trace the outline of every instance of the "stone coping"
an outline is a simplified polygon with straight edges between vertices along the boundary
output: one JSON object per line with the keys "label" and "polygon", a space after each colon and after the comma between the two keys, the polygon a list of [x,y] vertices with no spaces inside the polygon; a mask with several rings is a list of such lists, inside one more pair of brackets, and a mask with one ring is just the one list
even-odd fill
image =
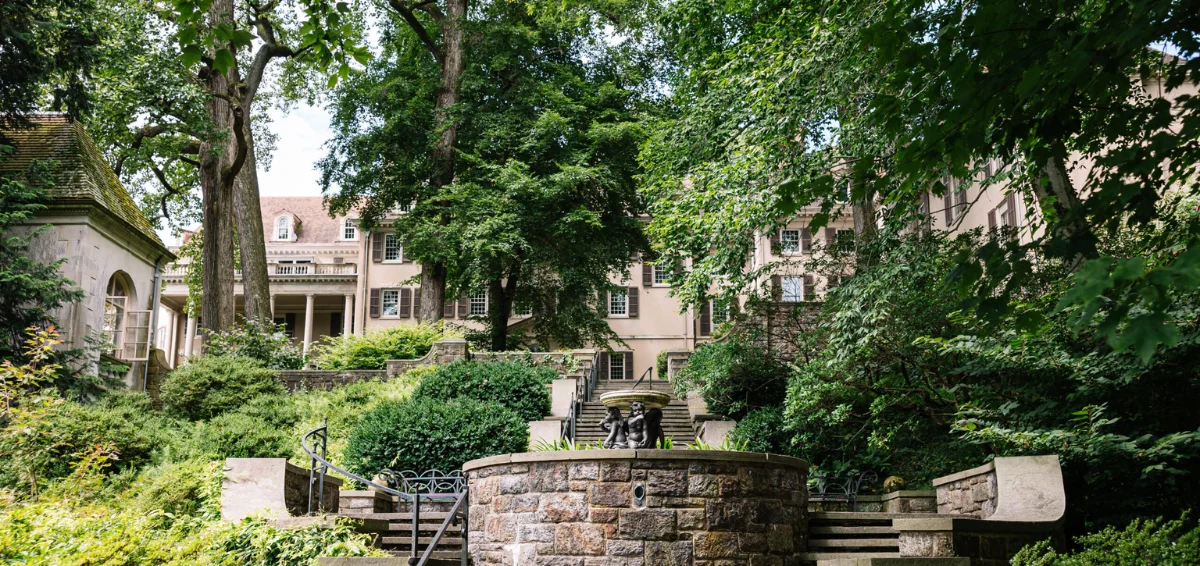
{"label": "stone coping", "polygon": [[936,490],[899,490],[897,491],[887,493],[880,496],[880,501],[888,501],[900,498],[936,498]]}
{"label": "stone coping", "polygon": [[1007,533],[1035,533],[1052,532],[1058,528],[1058,524],[1054,522],[1034,521],[995,521],[982,519],[972,516],[949,516],[942,518],[930,518],[896,519],[892,520],[892,528],[901,532],[909,531],[924,532],[936,531],[959,532]]}
{"label": "stone coping", "polygon": [[994,460],[981,466],[945,476],[932,480],[932,484],[935,488],[940,486],[967,478],[983,474],[994,471],[995,467]]}
{"label": "stone coping", "polygon": [[686,460],[706,462],[766,463],[787,467],[796,468],[807,472],[810,464],[802,459],[775,454],[727,451],[693,450],[614,450],[583,450],[536,452],[503,454],[469,461],[464,464],[462,470],[466,472],[489,467],[509,464],[590,461],[623,460]]}

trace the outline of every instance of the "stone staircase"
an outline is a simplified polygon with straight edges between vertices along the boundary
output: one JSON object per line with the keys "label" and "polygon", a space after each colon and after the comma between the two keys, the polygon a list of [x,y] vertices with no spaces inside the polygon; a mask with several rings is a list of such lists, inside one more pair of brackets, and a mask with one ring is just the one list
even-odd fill
{"label": "stone staircase", "polygon": [[[630,380],[600,380],[592,396],[593,401],[583,403],[583,408],[576,426],[576,443],[594,445],[608,437],[608,433],[601,428],[600,423],[605,418],[606,408],[598,401],[601,394],[608,392],[631,388],[636,381]],[[686,401],[674,398],[663,410],[663,419],[662,424],[665,435],[671,438],[676,448],[683,448],[687,443],[695,442],[696,434],[692,424]],[[661,381],[644,381],[638,386],[638,390],[651,390],[672,393],[673,389],[669,382]]]}
{"label": "stone staircase", "polygon": [[[412,554],[412,514],[405,503],[401,503],[398,512],[389,512],[350,510],[339,513],[343,516],[366,520],[371,523],[382,526],[386,524],[386,529],[380,532],[380,545],[382,549],[399,558],[407,559]],[[446,518],[452,503],[438,502],[422,502],[418,528],[418,554],[425,551]],[[459,564],[463,542],[462,533],[464,524],[448,525],[431,556],[430,564]]]}
{"label": "stone staircase", "polygon": [[808,552],[799,555],[804,564],[824,566],[827,561],[881,558],[900,558],[899,545],[899,533],[892,528],[892,520],[899,518],[908,519],[937,517],[937,513],[841,512],[811,512],[809,519],[809,531]]}

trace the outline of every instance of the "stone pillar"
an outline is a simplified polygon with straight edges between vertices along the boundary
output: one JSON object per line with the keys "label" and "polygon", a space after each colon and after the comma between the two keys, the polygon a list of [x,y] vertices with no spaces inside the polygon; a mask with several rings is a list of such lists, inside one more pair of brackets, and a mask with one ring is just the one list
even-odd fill
{"label": "stone pillar", "polygon": [[310,293],[306,295],[306,304],[303,340],[303,355],[307,356],[312,340],[312,330],[314,314],[315,300],[315,295]]}
{"label": "stone pillar", "polygon": [[449,338],[434,343],[433,347],[435,350],[435,363],[440,364],[447,364],[459,359],[468,357],[468,344],[466,340],[461,338]]}
{"label": "stone pillar", "polygon": [[347,337],[351,335],[353,330],[353,320],[354,294],[346,294],[344,301],[343,328],[343,337]]}
{"label": "stone pillar", "polygon": [[194,346],[197,329],[197,318],[189,316],[187,319],[187,329],[185,334],[184,353],[184,357],[191,357],[194,352]]}
{"label": "stone pillar", "polygon": [[577,378],[569,378],[567,379],[557,379],[552,382],[552,398],[551,415],[557,417],[567,417],[575,394],[577,390]]}
{"label": "stone pillar", "polygon": [[276,295],[272,293],[270,296],[270,309],[272,321],[276,315],[276,309],[275,311],[276,301]]}

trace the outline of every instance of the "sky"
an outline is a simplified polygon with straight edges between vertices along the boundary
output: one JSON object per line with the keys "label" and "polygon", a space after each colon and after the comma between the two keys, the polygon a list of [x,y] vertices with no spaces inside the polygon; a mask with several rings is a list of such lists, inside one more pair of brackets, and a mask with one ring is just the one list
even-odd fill
{"label": "sky", "polygon": [[270,170],[265,170],[260,162],[258,172],[261,196],[320,196],[319,173],[316,167],[317,161],[325,155],[324,143],[332,137],[329,114],[321,107],[299,104],[284,112],[273,106],[269,112],[271,119],[270,130],[278,136],[277,147],[274,153]]}
{"label": "sky", "polygon": [[[260,196],[321,196],[320,183],[320,174],[316,167],[317,161],[325,155],[324,143],[332,137],[329,114],[322,107],[307,105],[301,102],[294,105],[286,111],[274,106],[267,107],[271,120],[269,128],[278,138],[270,169],[265,169],[262,162],[258,164]],[[169,227],[157,231],[160,237],[167,246],[179,245],[180,240]]]}

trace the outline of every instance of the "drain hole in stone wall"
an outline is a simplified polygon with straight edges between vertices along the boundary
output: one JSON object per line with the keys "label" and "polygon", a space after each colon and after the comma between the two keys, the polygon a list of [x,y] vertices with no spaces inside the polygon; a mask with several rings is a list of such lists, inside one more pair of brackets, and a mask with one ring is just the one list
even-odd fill
{"label": "drain hole in stone wall", "polygon": [[634,485],[633,490],[633,497],[635,506],[639,506],[640,507],[645,505],[645,488],[643,484],[638,483]]}

